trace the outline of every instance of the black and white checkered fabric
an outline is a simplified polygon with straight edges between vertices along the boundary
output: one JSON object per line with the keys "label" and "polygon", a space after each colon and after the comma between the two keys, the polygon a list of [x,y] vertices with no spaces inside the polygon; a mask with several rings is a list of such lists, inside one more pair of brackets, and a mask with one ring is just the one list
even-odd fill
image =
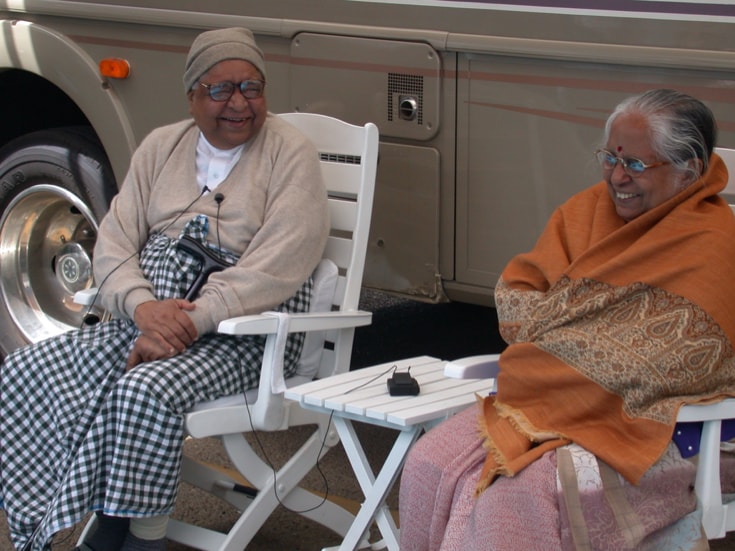
{"label": "black and white checkered fabric", "polygon": [[[72,332],[19,350],[7,357],[0,369],[0,503],[6,511],[13,544],[19,549],[33,536],[33,551],[48,549],[54,533],[79,522],[89,510],[101,510],[111,515],[136,517],[170,513],[176,498],[183,440],[182,414],[198,402],[238,393],[257,385],[265,338],[212,334],[203,336],[184,353],[174,358],[142,364],[126,374],[125,362],[139,331],[130,320],[117,319]],[[141,255],[141,264],[159,299],[182,296],[196,275],[196,262],[175,248],[176,241],[158,235],[150,239]],[[298,293],[276,310],[292,312],[307,311],[312,287],[309,279]],[[303,342],[303,335],[290,336],[284,366],[287,373],[293,373]],[[199,217],[190,222],[185,232],[200,239],[206,235],[207,223]]]}

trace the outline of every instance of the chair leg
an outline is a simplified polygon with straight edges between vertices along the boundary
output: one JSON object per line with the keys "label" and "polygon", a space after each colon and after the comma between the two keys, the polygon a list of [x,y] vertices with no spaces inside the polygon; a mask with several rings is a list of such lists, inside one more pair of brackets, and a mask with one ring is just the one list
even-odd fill
{"label": "chair leg", "polygon": [[[213,494],[238,507],[243,512],[227,534],[219,534],[206,529],[175,522],[170,526],[169,539],[205,550],[230,551],[242,551],[279,505],[321,524],[344,538],[354,519],[354,515],[339,505],[298,486],[299,483],[314,466],[323,448],[323,427],[316,429],[282,467],[275,474],[272,468],[257,455],[243,434],[239,433],[222,436],[223,444],[236,470],[240,473],[247,473],[247,480],[257,491],[256,496],[245,496],[230,489],[238,481],[222,472],[186,459],[181,471],[183,480]],[[200,542],[193,546],[194,541]]]}
{"label": "chair leg", "polygon": [[181,479],[189,484],[198,488],[223,500],[240,510],[247,508],[255,495],[238,490],[242,487],[242,482],[229,475],[226,470],[205,464],[184,455],[181,471]]}
{"label": "chair leg", "polygon": [[719,445],[721,430],[721,420],[710,420],[704,422],[700,446],[700,450],[696,481],[696,493],[703,510],[703,526],[708,539],[724,537],[726,531],[725,524],[725,508],[723,504],[720,483],[720,456]]}
{"label": "chair leg", "polygon": [[299,511],[302,516],[318,523],[344,538],[355,519],[355,514],[337,503],[329,500],[330,496],[319,495],[300,487],[296,487],[281,502],[292,511]]}
{"label": "chair leg", "polygon": [[88,536],[93,532],[97,525],[97,519],[95,514],[92,514],[88,520],[85,524],[83,529],[77,541],[77,545],[83,544]]}

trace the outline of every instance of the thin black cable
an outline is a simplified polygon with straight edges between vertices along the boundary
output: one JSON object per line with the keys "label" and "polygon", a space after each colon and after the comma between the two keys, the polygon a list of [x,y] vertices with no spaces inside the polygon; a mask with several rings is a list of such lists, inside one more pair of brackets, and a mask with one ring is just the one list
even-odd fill
{"label": "thin black cable", "polygon": [[[86,325],[94,325],[99,322],[99,317],[91,313],[93,307],[94,307],[103,286],[111,275],[117,271],[121,266],[140,253],[140,251],[136,251],[123,260],[105,276],[101,283],[97,286],[97,290],[83,317],[82,323]],[[196,203],[203,195],[211,190],[205,185],[197,197],[193,200],[168,224],[158,233],[162,234],[168,229]],[[218,216],[219,214],[219,205],[222,201],[218,201]]]}
{"label": "thin black cable", "polygon": [[251,413],[246,391],[242,391],[250,424],[253,429],[252,433],[265,461],[271,469],[274,477],[273,492],[277,502],[289,512],[300,514],[306,513],[317,509],[323,505],[328,499],[329,493],[329,487],[328,480],[324,472],[322,471],[320,463],[324,449],[326,446],[326,440],[334,411],[330,413],[316,461],[315,466],[324,483],[324,495],[319,503],[309,508],[301,510],[295,510],[290,508],[284,504],[278,494],[277,487],[277,470],[270,460],[263,444],[258,435],[258,431],[254,427]]}
{"label": "thin black cable", "polygon": [[[329,416],[315,466],[322,478],[325,488],[325,493],[321,501],[315,506],[299,511],[290,508],[283,503],[277,493],[277,471],[273,464],[270,460],[263,444],[258,435],[258,432],[254,426],[246,391],[242,391],[250,424],[253,429],[252,434],[266,462],[273,472],[274,480],[273,492],[277,502],[287,510],[291,512],[301,514],[315,510],[320,507],[327,501],[329,494],[329,489],[328,480],[320,465],[323,450],[326,446],[326,440],[332,421],[334,414],[334,410],[331,410]],[[361,384],[346,391],[344,394],[348,394],[373,382],[391,371],[397,371],[397,365],[394,364],[383,372],[371,379]]]}
{"label": "thin black cable", "polygon": [[[87,323],[88,317],[96,317],[91,311],[100,293],[101,288],[110,276],[124,264],[140,252],[136,251],[117,265],[113,270],[111,270],[98,287],[93,299],[83,317],[83,323]],[[58,490],[57,490],[42,517],[32,532],[27,541],[21,549],[21,551],[28,551],[33,543],[36,536],[48,514],[58,499]],[[206,193],[210,191],[208,187],[204,186],[201,192],[168,224],[159,233],[163,233],[169,228],[194,205],[194,203],[202,197]],[[69,471],[67,469],[62,480],[66,479]],[[91,324],[97,323],[94,320]],[[71,461],[68,466],[71,467]],[[61,488],[61,483],[58,488]]]}
{"label": "thin black cable", "polygon": [[217,193],[214,197],[217,204],[216,221],[216,233],[218,248],[218,255],[220,260],[224,259],[223,258],[222,248],[221,244],[219,226],[220,209],[225,197],[222,193]]}
{"label": "thin black cable", "polygon": [[[347,394],[364,387],[380,378],[392,370],[395,372],[398,366],[394,363],[390,368],[379,374],[373,378],[363,383],[344,392],[344,394]],[[410,365],[409,367],[409,373],[410,371]]]}
{"label": "thin black cable", "polygon": [[[90,313],[95,304],[100,293],[102,287],[111,275],[115,272],[123,265],[139,253],[141,251],[136,251],[123,260],[105,276],[103,280],[97,288],[97,290],[83,317],[83,324],[95,324],[100,319],[95,315]],[[181,218],[200,198],[211,190],[205,185],[200,192],[172,221],[158,232],[162,234]],[[51,507],[55,502],[58,496],[57,492],[49,506],[41,519],[32,532],[30,538],[23,547],[21,551],[28,551]],[[214,196],[217,203],[216,228],[220,260],[222,257],[221,244],[219,230],[219,217],[221,204],[224,199],[224,195],[219,193]],[[324,447],[327,433],[325,431],[325,439],[322,444],[317,462],[317,468],[325,482],[325,486],[328,492],[328,484],[325,476],[318,464],[322,451]],[[68,535],[58,543],[65,543],[72,535]],[[89,322],[90,318],[96,318],[96,320]],[[330,417],[327,429],[332,421]],[[323,500],[317,507],[325,501]]]}
{"label": "thin black cable", "polygon": [[50,544],[52,549],[55,547],[62,546],[70,542],[74,535],[74,531],[69,528],[69,532],[64,536],[54,540]]}

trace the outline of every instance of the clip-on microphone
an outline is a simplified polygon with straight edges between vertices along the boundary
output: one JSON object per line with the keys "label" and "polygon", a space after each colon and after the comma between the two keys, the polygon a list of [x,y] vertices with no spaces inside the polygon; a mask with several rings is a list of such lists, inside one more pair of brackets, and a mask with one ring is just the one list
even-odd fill
{"label": "clip-on microphone", "polygon": [[233,264],[218,258],[215,253],[190,236],[184,236],[177,242],[177,248],[188,253],[197,259],[200,264],[199,272],[196,279],[188,289],[184,298],[191,301],[198,293],[210,274],[224,270],[226,268],[233,266]]}

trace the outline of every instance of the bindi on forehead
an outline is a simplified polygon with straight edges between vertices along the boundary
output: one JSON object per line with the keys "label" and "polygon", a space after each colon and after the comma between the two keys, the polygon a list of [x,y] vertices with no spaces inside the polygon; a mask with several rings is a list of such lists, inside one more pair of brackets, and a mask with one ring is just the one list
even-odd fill
{"label": "bindi on forehead", "polygon": [[617,152],[620,153],[621,153],[623,149],[622,146],[618,146],[616,149]]}

